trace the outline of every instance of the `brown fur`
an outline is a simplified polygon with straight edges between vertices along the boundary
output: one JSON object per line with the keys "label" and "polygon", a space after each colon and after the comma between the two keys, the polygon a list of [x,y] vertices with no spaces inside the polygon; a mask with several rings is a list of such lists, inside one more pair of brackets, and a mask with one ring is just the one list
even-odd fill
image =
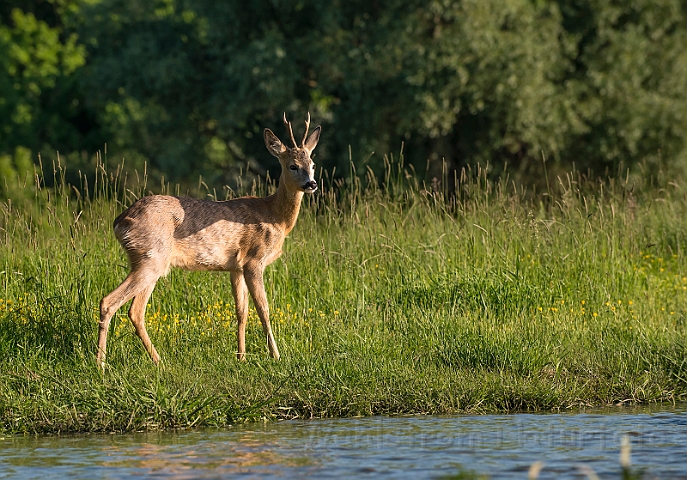
{"label": "brown fur", "polygon": [[271,154],[279,158],[282,170],[276,194],[263,198],[245,197],[222,202],[205,201],[191,198],[156,195],[142,198],[117,217],[114,222],[114,233],[129,257],[130,273],[116,289],[102,299],[100,307],[99,339],[97,360],[100,367],[104,369],[108,328],[111,318],[122,305],[132,299],[129,316],[151,359],[157,364],[160,358],[147,333],[145,326],[145,311],[147,303],[158,279],[174,267],[192,270],[229,271],[236,308],[238,327],[237,335],[239,359],[245,359],[245,328],[248,310],[248,294],[250,293],[262,324],[271,356],[278,359],[279,353],[270,327],[268,306],[263,281],[264,268],[281,255],[285,237],[295,225],[304,192],[313,192],[317,187],[314,177],[314,166],[310,157],[319,140],[320,130],[319,125],[308,138],[309,116],[306,122],[306,132],[300,146],[296,145],[290,124],[283,116],[294,147],[287,147],[267,128],[264,133],[265,143]]}

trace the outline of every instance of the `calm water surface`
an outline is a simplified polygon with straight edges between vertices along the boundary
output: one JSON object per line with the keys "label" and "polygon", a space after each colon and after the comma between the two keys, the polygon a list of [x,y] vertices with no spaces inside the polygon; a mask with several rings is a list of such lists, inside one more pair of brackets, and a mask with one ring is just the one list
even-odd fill
{"label": "calm water surface", "polygon": [[529,467],[535,461],[545,462],[540,479],[584,478],[581,465],[591,467],[600,478],[620,478],[619,451],[622,436],[629,435],[632,446],[632,464],[646,473],[648,478],[687,479],[687,407],[656,410],[601,410],[577,414],[396,417],[378,417],[330,420],[294,421],[244,425],[229,429],[166,433],[48,437],[0,437],[0,478],[36,479],[73,478],[101,478],[116,479],[132,477],[201,478],[329,478],[354,477],[407,479],[433,478],[466,470],[487,474],[493,479],[526,478]]}

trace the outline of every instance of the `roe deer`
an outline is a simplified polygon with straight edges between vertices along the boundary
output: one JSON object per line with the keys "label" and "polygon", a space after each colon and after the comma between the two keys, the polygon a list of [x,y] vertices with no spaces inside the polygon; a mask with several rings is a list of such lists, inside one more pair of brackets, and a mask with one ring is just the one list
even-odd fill
{"label": "roe deer", "polygon": [[269,152],[280,160],[281,174],[276,192],[265,198],[245,197],[224,201],[206,201],[189,198],[157,195],[141,198],[114,220],[115,235],[126,252],[130,263],[130,273],[117,288],[101,300],[97,361],[100,368],[105,366],[107,335],[111,318],[122,305],[133,298],[128,314],[152,361],[156,364],[161,360],[146,331],[144,315],[147,303],[158,279],[167,274],[172,266],[192,270],[229,271],[237,318],[238,359],[245,359],[245,330],[248,311],[248,292],[251,295],[266,337],[270,355],[278,360],[279,354],[270,326],[268,305],[263,280],[264,268],[281,255],[285,237],[295,225],[304,193],[313,193],[317,188],[311,155],[319,140],[321,127],[317,126],[309,137],[310,114],[300,146],[296,143],[291,124],[284,113],[284,121],[293,147],[285,146],[270,129],[264,129],[264,141]]}

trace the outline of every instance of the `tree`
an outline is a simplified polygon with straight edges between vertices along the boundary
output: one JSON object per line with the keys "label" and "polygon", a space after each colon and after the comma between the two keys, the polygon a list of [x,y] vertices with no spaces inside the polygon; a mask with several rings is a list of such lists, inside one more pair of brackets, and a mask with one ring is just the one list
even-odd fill
{"label": "tree", "polygon": [[687,41],[686,4],[678,0],[638,0],[631,2],[606,0],[599,2],[562,1],[563,24],[576,40],[576,49],[572,52],[576,67],[566,79],[570,86],[576,112],[587,128],[570,138],[564,158],[569,162],[580,156],[590,165],[606,167],[623,163],[628,164],[644,160],[656,163],[662,156],[680,170],[687,170],[687,154],[685,142],[687,127],[687,97],[683,91],[687,82],[687,51],[684,47]]}
{"label": "tree", "polygon": [[[25,176],[27,172],[33,173],[33,160],[41,150],[64,146],[71,149],[79,148],[83,135],[78,120],[83,115],[74,79],[74,75],[85,62],[85,47],[79,44],[75,33],[65,33],[61,24],[50,25],[36,16],[31,10],[47,16],[54,23],[59,13],[75,6],[75,2],[64,1],[56,2],[22,2],[22,8],[4,3],[0,13],[0,162],[3,175],[8,177]],[[43,8],[47,3],[52,9]]]}
{"label": "tree", "polygon": [[[380,171],[383,156],[404,146],[407,158],[421,168],[427,159],[445,160],[450,169],[485,162],[500,169],[506,163],[526,181],[536,181],[543,154],[562,169],[574,164],[600,173],[619,164],[662,159],[687,169],[685,150],[687,64],[685,7],[680,0],[591,1],[587,0],[357,0],[321,2],[310,0],[222,0],[156,0],[149,2],[125,0],[32,0],[17,13],[19,20],[32,18],[38,33],[26,39],[17,33],[21,20],[2,27],[16,45],[55,45],[57,61],[29,55],[23,71],[37,70],[38,95],[21,86],[3,108],[32,113],[24,123],[0,121],[0,128],[13,129],[12,142],[0,150],[11,154],[15,145],[46,145],[68,151],[109,145],[110,157],[125,158],[128,166],[140,168],[147,162],[149,172],[176,181],[202,176],[215,185],[229,182],[246,163],[263,175],[272,165],[260,138],[263,127],[279,125],[283,111],[289,112],[297,127],[308,110],[324,128],[316,163],[344,174],[349,168],[349,152],[356,164]],[[7,73],[0,81],[0,96],[7,97],[17,80]],[[0,62],[6,72],[18,61],[5,55]],[[60,6],[49,16],[45,4]]]}

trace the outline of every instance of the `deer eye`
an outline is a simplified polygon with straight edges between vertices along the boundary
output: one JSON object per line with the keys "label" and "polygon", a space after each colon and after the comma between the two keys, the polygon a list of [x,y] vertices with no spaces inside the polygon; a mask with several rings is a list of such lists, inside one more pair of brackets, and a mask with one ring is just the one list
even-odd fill
{"label": "deer eye", "polygon": [[296,170],[299,168],[295,165],[291,165],[290,168],[290,169],[295,171]]}

